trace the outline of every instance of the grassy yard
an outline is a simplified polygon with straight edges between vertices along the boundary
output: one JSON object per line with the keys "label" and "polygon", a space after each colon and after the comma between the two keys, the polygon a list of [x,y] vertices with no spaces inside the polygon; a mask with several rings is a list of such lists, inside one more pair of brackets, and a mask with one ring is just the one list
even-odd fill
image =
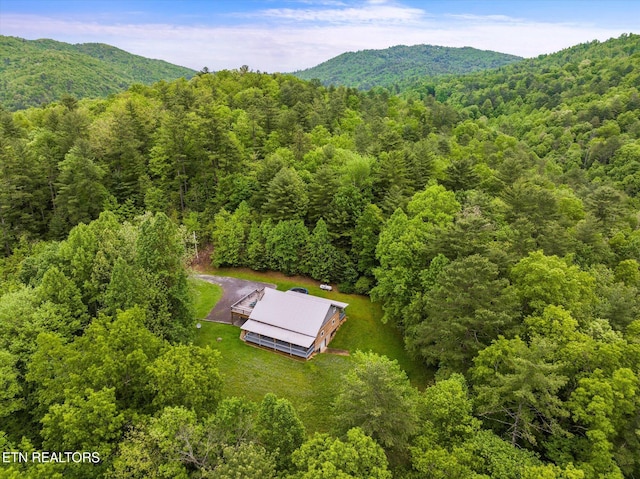
{"label": "grassy yard", "polygon": [[325,354],[321,354],[308,361],[297,360],[269,351],[247,345],[240,338],[240,328],[230,325],[208,322],[204,322],[197,334],[196,344],[203,346],[207,345],[220,351],[222,356],[220,369],[224,377],[223,395],[245,397],[258,402],[269,392],[288,399],[293,403],[300,417],[310,432],[318,431],[329,432],[333,426],[330,406],[333,401],[340,378],[350,367],[350,358]]}
{"label": "grassy yard", "polygon": [[[268,391],[291,400],[309,431],[327,432],[332,428],[330,406],[334,399],[341,376],[350,368],[351,361],[349,357],[326,354],[319,354],[309,361],[298,360],[247,345],[239,339],[240,329],[233,326],[215,323],[203,322],[195,343],[202,346],[208,345],[222,353],[221,371],[225,377],[224,396],[243,396],[259,402]],[[261,273],[246,269],[211,269],[201,273],[233,277],[276,284],[279,290],[286,290],[295,286],[304,286],[312,294],[350,303],[346,311],[348,319],[338,331],[329,347],[338,349],[372,351],[396,360],[407,373],[413,384],[422,389],[432,381],[432,375],[425,367],[411,360],[405,351],[402,338],[398,331],[391,326],[380,322],[382,314],[380,307],[372,303],[367,296],[341,294],[334,291],[328,292],[320,289],[317,282],[305,277],[290,277],[274,272]],[[213,295],[201,293],[198,309],[205,316],[215,303],[210,301]],[[194,280],[195,284],[202,283],[213,286],[208,283]],[[207,291],[208,287],[200,286]]]}
{"label": "grassy yard", "polygon": [[218,285],[190,277],[189,281],[192,286],[194,292],[196,320],[205,318],[218,301],[223,296],[223,289]]}

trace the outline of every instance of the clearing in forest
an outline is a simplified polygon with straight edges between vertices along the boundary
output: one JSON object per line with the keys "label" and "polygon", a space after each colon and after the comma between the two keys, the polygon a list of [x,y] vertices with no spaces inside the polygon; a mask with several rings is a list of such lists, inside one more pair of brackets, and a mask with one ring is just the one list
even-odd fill
{"label": "clearing in forest", "polygon": [[[331,407],[343,374],[351,368],[351,360],[349,356],[323,353],[308,361],[294,359],[269,351],[249,346],[240,339],[240,328],[232,325],[201,321],[201,328],[197,333],[196,344],[211,347],[220,351],[222,356],[220,370],[224,377],[224,396],[243,396],[258,402],[268,391],[288,399],[294,404],[301,418],[310,431],[328,431],[332,428]],[[347,310],[347,321],[341,326],[331,344],[331,348],[353,352],[358,350],[375,352],[396,360],[407,373],[413,384],[423,389],[432,379],[431,372],[424,366],[412,360],[405,351],[401,334],[393,326],[380,322],[382,314],[379,305],[373,304],[368,297],[321,290],[315,281],[302,277],[290,277],[274,272],[261,273],[246,269],[209,269],[203,273],[275,284],[278,290],[285,291],[296,286],[304,286],[311,294],[349,303]],[[200,300],[197,304],[199,318],[204,318],[222,295],[222,287],[199,280],[192,280],[199,290]]]}

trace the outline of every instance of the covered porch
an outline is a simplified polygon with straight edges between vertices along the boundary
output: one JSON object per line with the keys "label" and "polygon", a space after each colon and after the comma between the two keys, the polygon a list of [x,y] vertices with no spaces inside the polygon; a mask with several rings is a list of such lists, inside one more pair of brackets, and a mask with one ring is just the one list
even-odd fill
{"label": "covered porch", "polygon": [[314,346],[313,344],[307,348],[305,347],[271,337],[252,332],[245,332],[242,338],[245,342],[251,343],[257,346],[277,351],[289,355],[307,359],[314,353]]}

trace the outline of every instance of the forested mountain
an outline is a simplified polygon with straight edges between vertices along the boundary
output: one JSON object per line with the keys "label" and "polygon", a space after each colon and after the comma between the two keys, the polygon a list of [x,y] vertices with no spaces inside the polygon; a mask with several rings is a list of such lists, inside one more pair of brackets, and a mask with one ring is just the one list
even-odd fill
{"label": "forested mountain", "polygon": [[150,84],[162,80],[171,80],[183,77],[190,78],[196,73],[192,70],[159,60],[154,60],[131,54],[109,45],[95,43],[79,44],[73,45],[46,39],[32,41],[14,37],[0,36],[0,105],[9,110],[15,110],[35,106],[61,99],[66,94],[81,98],[98,98],[123,91],[134,83]]}
{"label": "forested mountain", "polygon": [[[381,88],[365,92],[343,86],[331,87],[281,74],[261,74],[242,69],[135,87],[106,99],[65,100],[13,113],[0,111],[0,371],[0,439],[4,450],[99,450],[104,461],[89,470],[62,464],[3,464],[0,474],[17,477],[223,477],[465,478],[640,478],[640,35],[627,35],[604,42],[595,42],[495,70],[425,82],[398,97]],[[385,320],[398,328],[412,357],[435,372],[435,384],[411,384],[398,364],[376,354],[354,353],[330,411],[334,432],[309,436],[288,399],[266,395],[261,403],[222,396],[217,353],[191,344],[190,302],[183,256],[194,234],[202,246],[212,245],[212,264],[301,274],[370,296],[383,307]]]}
{"label": "forested mountain", "polygon": [[457,48],[427,45],[404,46],[401,45],[379,50],[366,50],[355,52],[347,52],[311,68],[293,73],[298,77],[306,80],[319,79],[323,85],[341,85],[365,90],[375,87],[396,88],[426,76],[430,78],[448,74],[463,74],[475,71],[495,68],[522,60],[521,57],[489,51],[479,50],[471,47]]}

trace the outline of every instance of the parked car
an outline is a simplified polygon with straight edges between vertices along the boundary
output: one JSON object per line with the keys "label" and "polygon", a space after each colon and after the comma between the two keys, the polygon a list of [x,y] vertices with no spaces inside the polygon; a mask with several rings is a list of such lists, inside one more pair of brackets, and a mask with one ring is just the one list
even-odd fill
{"label": "parked car", "polygon": [[305,294],[309,294],[309,290],[303,287],[294,287],[289,290],[290,291],[292,291]]}
{"label": "parked car", "polygon": [[320,289],[328,291],[332,291],[332,286],[326,284],[322,284],[318,287],[320,287]]}

